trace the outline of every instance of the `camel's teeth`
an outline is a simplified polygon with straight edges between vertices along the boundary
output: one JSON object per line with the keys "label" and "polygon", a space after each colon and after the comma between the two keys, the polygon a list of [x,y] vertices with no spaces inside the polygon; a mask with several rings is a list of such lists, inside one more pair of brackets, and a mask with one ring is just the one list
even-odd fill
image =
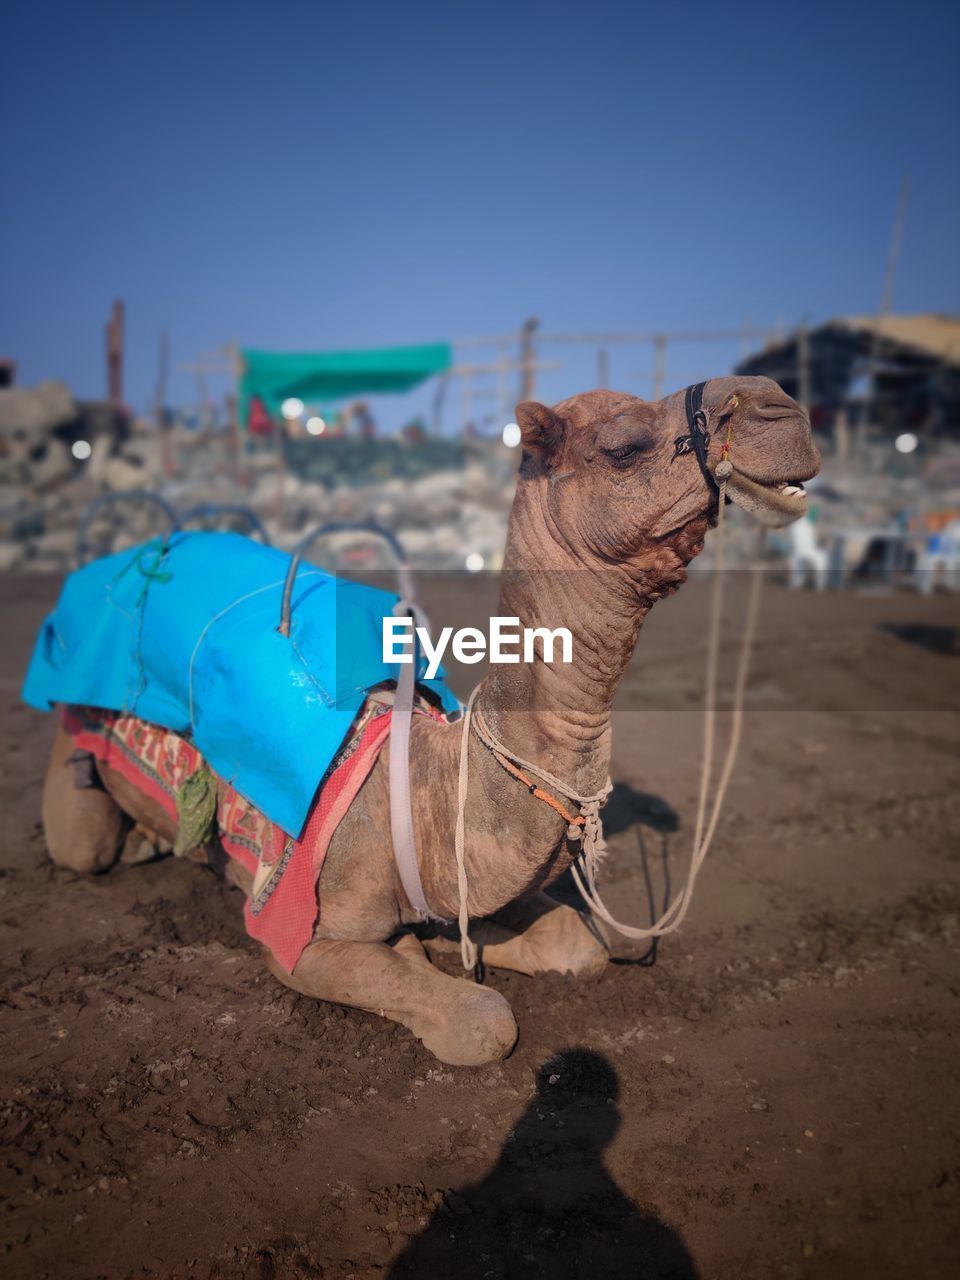
{"label": "camel's teeth", "polygon": [[783,496],[805,496],[805,491],[802,485],[785,484],[780,491]]}

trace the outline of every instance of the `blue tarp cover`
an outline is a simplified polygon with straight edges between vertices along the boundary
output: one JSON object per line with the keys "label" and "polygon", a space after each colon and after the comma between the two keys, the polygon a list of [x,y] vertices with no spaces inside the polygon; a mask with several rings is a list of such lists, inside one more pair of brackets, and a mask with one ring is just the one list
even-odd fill
{"label": "blue tarp cover", "polygon": [[[56,703],[93,706],[133,714],[189,737],[214,770],[289,834],[300,834],[318,785],[371,687],[397,678],[400,668],[382,661],[382,618],[391,614],[397,596],[335,577],[306,563],[299,567],[294,588],[290,638],[278,634],[282,594],[290,556],[233,533],[178,533],[93,562],[68,576],[56,608],[41,628],[22,692],[27,703],[46,711]],[[441,677],[426,681],[420,656],[420,684],[436,693],[448,711],[459,705]]]}

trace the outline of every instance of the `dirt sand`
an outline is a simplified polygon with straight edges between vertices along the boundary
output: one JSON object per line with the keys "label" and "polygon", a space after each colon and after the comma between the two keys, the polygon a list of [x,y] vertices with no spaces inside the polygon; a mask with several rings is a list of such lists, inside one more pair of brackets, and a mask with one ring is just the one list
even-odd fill
{"label": "dirt sand", "polygon": [[[0,578],[3,718],[0,781],[6,824],[0,859],[0,933],[5,980],[2,1019],[3,1275],[30,1278],[505,1277],[940,1277],[954,1274],[960,1247],[960,1113],[957,1080],[960,669],[957,601],[904,595],[822,597],[767,590],[745,748],[717,841],[684,932],[661,945],[655,964],[613,963],[597,983],[491,974],[516,1009],[522,1036],[509,1061],[479,1070],[448,1069],[435,1062],[406,1031],[378,1019],[301,999],[272,980],[243,930],[238,895],[205,870],[171,859],[86,880],[54,868],[45,857],[39,819],[40,784],[53,723],[18,703],[19,682],[35,629],[57,586],[46,578]],[[633,920],[649,910],[645,870],[659,894],[664,864],[677,882],[686,862],[698,757],[704,591],[695,585],[653,612],[617,713],[608,887],[612,905]],[[432,606],[434,621],[458,623],[469,596],[449,589]]]}

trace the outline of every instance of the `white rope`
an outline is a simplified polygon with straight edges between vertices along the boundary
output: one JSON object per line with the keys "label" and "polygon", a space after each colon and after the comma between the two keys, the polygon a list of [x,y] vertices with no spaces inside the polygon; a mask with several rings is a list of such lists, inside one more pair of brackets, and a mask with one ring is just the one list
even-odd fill
{"label": "white rope", "polygon": [[679,929],[688,912],[697,878],[712,842],[735,763],[742,735],[744,697],[750,657],[759,611],[761,576],[757,571],[753,576],[733,693],[731,733],[708,821],[707,816],[709,788],[716,737],[715,699],[725,567],[723,555],[723,516],[726,482],[724,478],[720,483],[720,512],[718,520],[718,546],[708,645],[703,757],[696,823],[690,864],[685,885],[654,924],[643,929],[617,921],[602,901],[596,886],[597,858],[584,840],[582,866],[574,863],[571,870],[580,893],[593,912],[624,936],[638,940],[660,937]]}
{"label": "white rope", "polygon": [[465,838],[465,808],[468,786],[468,757],[471,725],[474,703],[481,685],[477,685],[472,692],[465,709],[459,762],[457,814],[455,832],[455,853],[457,868],[459,903],[458,919],[461,943],[461,957],[464,968],[471,971],[476,969],[478,954],[477,948],[469,936],[468,885],[466,874],[464,850]]}
{"label": "white rope", "polygon": [[536,765],[512,754],[494,737],[480,715],[474,720],[474,704],[480,685],[473,690],[465,712],[461,745],[455,846],[458,872],[461,953],[465,968],[474,969],[478,951],[468,936],[467,882],[464,861],[464,814],[468,785],[468,748],[471,726],[489,749],[530,770],[579,807],[584,826],[570,825],[567,836],[582,842],[582,856],[570,866],[577,888],[591,911],[616,931],[631,939],[651,939],[677,930],[687,914],[699,873],[711,845],[734,767],[742,735],[744,697],[750,657],[759,613],[761,573],[753,573],[734,685],[730,736],[712,807],[708,803],[716,740],[716,692],[726,565],[724,554],[726,475],[721,473],[722,462],[717,469],[719,480],[719,508],[717,530],[717,560],[713,584],[706,665],[703,755],[691,860],[685,884],[653,926],[635,927],[617,920],[602,901],[596,883],[597,866],[606,849],[599,810],[610,789],[609,778],[603,791],[584,797]]}

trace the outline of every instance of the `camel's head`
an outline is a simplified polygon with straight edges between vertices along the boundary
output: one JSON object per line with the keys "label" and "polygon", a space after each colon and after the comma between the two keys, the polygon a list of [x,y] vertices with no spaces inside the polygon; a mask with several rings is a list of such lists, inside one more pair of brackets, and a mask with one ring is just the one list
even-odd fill
{"label": "camel's head", "polygon": [[[608,563],[626,563],[655,544],[669,542],[698,521],[701,535],[717,512],[717,494],[706,475],[690,438],[689,416],[694,407],[683,390],[654,403],[621,393],[593,391],[570,398],[551,409],[531,401],[517,407],[524,454],[520,481],[537,487],[555,535],[577,552]],[[806,414],[774,381],[761,377],[722,377],[702,384],[698,422],[702,434],[704,467],[713,475],[728,442],[732,470],[726,485],[729,497],[765,523],[780,526],[806,513],[806,496],[801,483],[817,474],[820,463]]]}

